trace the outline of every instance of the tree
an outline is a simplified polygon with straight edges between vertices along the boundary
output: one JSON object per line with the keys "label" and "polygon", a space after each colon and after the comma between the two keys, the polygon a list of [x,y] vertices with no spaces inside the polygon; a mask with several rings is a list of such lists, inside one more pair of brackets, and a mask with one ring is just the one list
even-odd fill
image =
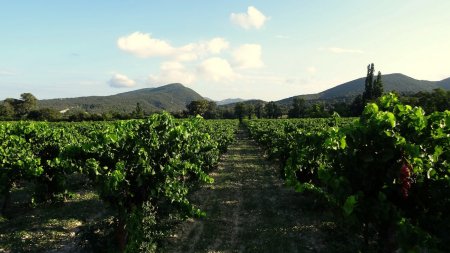
{"label": "tree", "polygon": [[329,115],[327,111],[325,109],[325,105],[322,103],[318,102],[314,104],[308,109],[307,115],[308,113],[308,117],[317,118],[321,118],[328,117]]}
{"label": "tree", "polygon": [[330,105],[329,113],[332,115],[336,112],[339,116],[346,117],[350,116],[350,104],[348,104],[344,102],[336,102]]}
{"label": "tree", "polygon": [[384,92],[382,79],[381,76],[381,72],[379,71],[376,79],[373,85],[373,94],[372,94],[374,98],[378,98],[382,96],[383,92]]}
{"label": "tree", "polygon": [[351,117],[352,116],[357,116],[361,115],[364,107],[364,103],[362,95],[357,95],[350,106]]}
{"label": "tree", "polygon": [[220,110],[220,117],[224,119],[231,119],[236,118],[234,110],[234,108],[229,108],[231,109],[224,109]]}
{"label": "tree", "polygon": [[136,118],[144,118],[144,112],[139,102],[136,105],[136,107],[132,114],[133,117]]}
{"label": "tree", "polygon": [[295,97],[293,100],[292,107],[289,111],[288,114],[289,118],[296,118],[305,117],[306,109],[306,103],[304,99],[303,98]]}
{"label": "tree", "polygon": [[72,111],[68,117],[69,122],[70,121],[79,122],[87,120],[90,120],[90,114],[87,112],[80,110],[76,110],[78,111]]}
{"label": "tree", "polygon": [[14,116],[17,118],[23,117],[36,108],[37,104],[37,99],[35,96],[30,93],[24,93],[22,94],[21,95],[21,99],[18,99],[8,98],[4,100],[3,104],[5,108],[3,110],[7,111],[9,113],[11,112],[11,108],[12,108],[14,112]]}
{"label": "tree", "polygon": [[367,66],[367,75],[365,81],[365,89],[362,95],[356,96],[350,107],[351,109],[351,113],[353,116],[357,116],[361,115],[365,105],[369,102],[371,102],[382,96],[383,92],[384,92],[381,72],[379,71],[377,76],[374,81],[374,71],[375,71],[373,62]]}
{"label": "tree", "polygon": [[263,116],[264,108],[264,104],[262,103],[257,103],[255,106],[254,110],[255,112],[256,117],[258,118],[262,118]]}
{"label": "tree", "polygon": [[372,100],[373,96],[373,84],[374,68],[374,64],[372,63],[373,64],[369,64],[367,68],[367,75],[365,81],[365,90],[363,93],[363,100],[366,102]]}
{"label": "tree", "polygon": [[19,105],[21,101],[17,99],[12,98],[8,98],[4,100],[3,104],[5,108],[5,113],[9,113],[10,115],[12,112],[12,118],[17,117],[19,108],[20,105]]}
{"label": "tree", "polygon": [[236,103],[234,109],[235,116],[238,117],[238,118],[241,123],[246,113],[246,109],[247,109],[244,103],[240,102],[238,103]]}
{"label": "tree", "polygon": [[5,101],[1,104],[0,105],[0,119],[6,119],[8,120],[13,118],[15,113],[14,108],[11,104]]}
{"label": "tree", "polygon": [[209,119],[214,119],[218,117],[219,115],[218,116],[217,106],[216,102],[212,101],[208,101],[208,105],[207,110],[204,114],[204,118]]}
{"label": "tree", "polygon": [[246,107],[246,114],[249,120],[250,119],[251,119],[252,116],[255,110],[254,106],[252,104],[248,104]]}
{"label": "tree", "polygon": [[33,95],[30,93],[24,93],[22,94],[21,95],[21,100],[20,107],[19,107],[22,114],[23,115],[27,114],[36,108],[37,104],[37,98]]}
{"label": "tree", "polygon": [[374,65],[373,63],[368,65],[367,69],[367,75],[365,81],[365,90],[363,93],[363,99],[364,105],[368,103],[369,101],[373,101],[381,96],[383,92],[383,84],[380,70],[378,73],[376,80],[374,80]]}
{"label": "tree", "polygon": [[422,107],[425,111],[425,112],[430,113],[437,111],[441,111],[450,110],[450,91],[446,91],[442,89],[438,88],[439,89],[435,89],[431,92],[420,92],[414,95],[414,103],[411,104]]}
{"label": "tree", "polygon": [[61,117],[61,113],[58,111],[54,109],[50,108],[42,108],[42,109],[30,111],[27,115],[27,119],[43,121],[56,121],[60,119]]}
{"label": "tree", "polygon": [[209,106],[209,102],[206,100],[193,100],[195,101],[191,101],[186,107],[188,111],[188,114],[194,116],[199,115],[204,116],[204,115],[207,111]]}
{"label": "tree", "polygon": [[266,114],[268,118],[278,118],[282,116],[282,113],[280,107],[272,101],[270,101],[265,107]]}

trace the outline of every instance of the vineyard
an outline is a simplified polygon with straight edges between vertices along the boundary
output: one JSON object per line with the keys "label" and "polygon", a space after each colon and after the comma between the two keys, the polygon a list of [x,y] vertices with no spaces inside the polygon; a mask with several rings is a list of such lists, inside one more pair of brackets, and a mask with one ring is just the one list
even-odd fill
{"label": "vineyard", "polygon": [[[1,197],[0,252],[43,252],[45,248],[35,248],[18,234],[22,241],[13,240],[15,230],[9,226],[17,215],[13,212],[17,206],[17,192],[27,190],[22,199],[27,209],[51,207],[52,203],[65,206],[78,193],[91,189],[99,204],[94,207],[106,210],[104,224],[96,223],[80,232],[88,242],[99,236],[98,229],[110,228],[104,233],[110,240],[107,249],[115,248],[120,252],[153,252],[167,236],[166,232],[177,228],[181,221],[189,217],[204,219],[228,212],[223,205],[220,212],[207,206],[200,208],[191,201],[191,196],[205,185],[212,185],[196,201],[215,203],[207,194],[217,188],[224,189],[233,182],[224,181],[214,182],[213,176],[225,172],[218,170],[218,165],[232,145],[233,162],[222,161],[227,173],[240,173],[231,178],[242,181],[240,190],[232,193],[251,198],[251,205],[270,213],[273,220],[284,216],[276,226],[300,221],[294,218],[297,196],[314,200],[307,203],[329,210],[334,219],[328,229],[346,228],[353,243],[344,251],[386,252],[450,252],[450,219],[447,214],[450,209],[450,111],[426,114],[421,108],[401,104],[395,95],[389,94],[366,106],[360,118],[340,118],[338,114],[326,119],[304,119],[244,120],[241,126],[237,120],[204,120],[199,117],[180,121],[165,113],[153,115],[147,119],[109,122],[59,123],[33,122],[0,123],[0,191]],[[230,212],[234,220],[240,220],[241,225],[229,231],[233,242],[239,238],[235,233],[246,234],[242,227],[258,231],[256,219],[251,222],[251,212]],[[295,192],[295,196],[283,188],[275,188],[276,181],[265,187],[250,184],[268,184],[262,179],[268,172],[262,167],[272,170]],[[258,150],[248,151],[257,143],[277,168],[259,164],[264,159]],[[300,233],[290,229],[289,240],[300,240]],[[269,205],[261,203],[263,196],[254,194],[258,189],[266,195]],[[256,143],[241,137],[235,140],[237,130],[242,135],[248,134]],[[279,204],[288,195],[289,208]],[[238,148],[239,142],[246,144],[243,151]],[[202,233],[210,237],[221,232]],[[272,208],[290,210],[289,214]],[[244,157],[236,156],[238,151],[248,156]],[[237,251],[249,251],[242,245]],[[271,247],[254,244],[266,250]],[[286,192],[278,196],[274,190]],[[221,226],[210,221],[209,226]],[[313,245],[319,251],[325,247]],[[238,163],[247,164],[243,170]],[[224,197],[223,203],[232,203]],[[214,247],[212,242],[204,247]],[[195,248],[184,245],[183,249]]]}
{"label": "vineyard", "polygon": [[[220,155],[234,138],[234,132],[237,127],[237,121],[205,121],[200,118],[179,121],[166,114],[157,114],[145,120],[120,121],[109,123],[82,123],[78,124],[60,123],[55,124],[28,122],[4,123],[0,125],[0,192],[3,198],[1,213],[6,217],[13,214],[8,213],[12,189],[22,185],[33,184],[29,202],[35,204],[69,198],[68,184],[75,174],[85,178],[92,184],[99,197],[113,213],[114,236],[120,251],[137,252],[147,247],[153,247],[152,240],[146,232],[149,228],[158,226],[157,221],[173,215],[192,217],[205,215],[186,198],[189,191],[199,183],[212,183],[212,179],[206,174],[216,166]],[[158,216],[152,211],[158,210]]]}
{"label": "vineyard", "polygon": [[450,207],[449,189],[450,185],[450,111],[436,112],[428,115],[419,107],[413,107],[399,103],[395,95],[390,94],[380,98],[378,105],[374,103],[368,104],[359,120],[334,118],[326,120],[270,121],[258,120],[245,122],[252,136],[267,149],[270,157],[280,162],[283,166],[283,175],[287,183],[299,192],[307,191],[316,193],[318,198],[322,198],[342,216],[342,222],[362,237],[359,248],[369,251],[394,252],[398,247],[407,252],[419,252],[430,249],[440,252],[450,251],[449,242],[450,220],[446,214]]}

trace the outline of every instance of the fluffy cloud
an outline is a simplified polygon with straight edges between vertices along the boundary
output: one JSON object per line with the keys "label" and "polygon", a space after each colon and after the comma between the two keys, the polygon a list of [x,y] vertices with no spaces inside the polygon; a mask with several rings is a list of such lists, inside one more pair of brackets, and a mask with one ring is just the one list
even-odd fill
{"label": "fluffy cloud", "polygon": [[319,50],[324,51],[326,51],[337,54],[348,53],[355,53],[360,54],[365,53],[361,50],[357,49],[348,49],[336,47],[330,47],[326,48],[319,48]]}
{"label": "fluffy cloud", "polygon": [[118,88],[127,88],[134,87],[136,84],[137,83],[133,80],[124,75],[120,74],[115,74],[108,82],[111,87]]}
{"label": "fluffy cloud", "polygon": [[146,34],[139,32],[135,32],[125,37],[120,37],[117,42],[118,47],[122,50],[132,54],[139,57],[144,58],[159,56],[168,56],[174,53],[174,49],[168,42],[158,39],[152,38],[150,34]]}
{"label": "fluffy cloud", "polygon": [[207,80],[217,82],[234,80],[236,76],[231,66],[227,60],[217,57],[213,57],[203,61],[198,67],[197,70],[200,76]]}
{"label": "fluffy cloud", "polygon": [[[231,51],[230,44],[226,39],[219,37],[213,38],[209,40],[195,42],[176,47],[164,40],[154,38],[149,34],[138,32],[133,33],[119,38],[117,42],[118,47],[122,50],[138,57],[145,58],[159,57],[163,59],[159,70],[148,76],[148,83],[152,85],[157,85],[176,82],[188,85],[199,80],[214,82],[221,82],[234,81],[239,78],[243,78],[236,71],[241,70],[259,68],[264,66],[262,59],[262,49],[260,45],[256,44],[244,44]],[[117,75],[109,82],[112,87],[129,87],[135,84],[132,80],[128,79],[122,75]],[[254,24],[259,22],[254,21],[255,16],[252,7],[249,7],[249,16]],[[219,55],[227,55],[226,59]]]}
{"label": "fluffy cloud", "polygon": [[264,66],[264,64],[261,58],[262,54],[262,49],[260,45],[256,44],[245,44],[234,50],[232,54],[234,62],[234,65],[238,68],[242,69],[246,69],[259,68]]}
{"label": "fluffy cloud", "polygon": [[185,84],[191,84],[195,79],[195,75],[188,70],[187,70],[185,66],[179,62],[175,62],[162,62],[160,69],[160,73],[157,75],[150,75],[149,81],[152,85],[155,84],[180,83]]}
{"label": "fluffy cloud", "polygon": [[230,20],[235,24],[240,26],[245,29],[252,29],[250,28],[260,29],[265,23],[268,19],[264,14],[254,7],[253,6],[249,6],[247,10],[247,13],[232,13],[230,16]]}
{"label": "fluffy cloud", "polygon": [[117,44],[120,49],[141,58],[162,57],[169,58],[176,61],[193,61],[206,56],[220,53],[224,50],[229,48],[229,42],[222,38],[214,38],[208,41],[202,41],[191,43],[178,47],[174,47],[168,42],[160,39],[152,38],[150,34],[146,34],[139,32],[134,32],[134,33],[118,38]]}
{"label": "fluffy cloud", "polygon": [[207,51],[212,54],[218,54],[225,50],[229,48],[229,42],[227,41],[223,38],[215,38],[205,43]]}

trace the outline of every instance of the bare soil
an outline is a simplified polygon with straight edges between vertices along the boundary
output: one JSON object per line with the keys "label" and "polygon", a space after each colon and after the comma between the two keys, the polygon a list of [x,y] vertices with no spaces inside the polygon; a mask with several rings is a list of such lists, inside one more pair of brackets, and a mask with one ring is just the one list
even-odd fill
{"label": "bare soil", "polygon": [[216,180],[213,184],[203,186],[191,196],[191,201],[208,214],[205,218],[188,220],[176,227],[164,246],[163,252],[328,252],[324,241],[328,232],[335,226],[327,217],[333,216],[318,208],[311,196],[298,193],[284,185],[279,168],[265,159],[263,150],[249,138],[245,130],[241,129],[237,134],[237,139],[229,148],[227,152],[222,158],[218,169],[210,175]]}

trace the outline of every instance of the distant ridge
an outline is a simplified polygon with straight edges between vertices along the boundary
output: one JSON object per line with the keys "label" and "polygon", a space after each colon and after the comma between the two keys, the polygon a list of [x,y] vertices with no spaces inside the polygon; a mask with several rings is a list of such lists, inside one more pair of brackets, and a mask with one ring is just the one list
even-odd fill
{"label": "distant ridge", "polygon": [[[60,111],[83,110],[91,113],[118,112],[129,113],[135,110],[137,102],[145,112],[155,112],[164,110],[172,112],[178,112],[186,109],[186,105],[192,101],[196,100],[207,99],[191,89],[186,87],[179,83],[174,83],[154,88],[146,88],[117,94],[109,96],[95,96],[41,100],[37,101],[40,108],[48,107]],[[364,88],[365,76],[336,86],[316,94],[300,95],[291,97],[276,101],[277,104],[287,106],[291,104],[294,97],[300,97],[311,102],[317,101],[332,102],[342,101],[345,102],[350,102],[359,94],[363,94]],[[382,75],[383,84],[385,91],[395,91],[401,94],[411,94],[423,91],[432,91],[433,89],[440,88],[450,90],[450,78],[439,81],[418,80],[399,73]],[[238,102],[255,105],[261,103],[266,103],[266,101],[255,99],[247,100],[236,98],[217,101],[217,104],[222,107],[231,108]]]}
{"label": "distant ridge", "polygon": [[450,90],[450,78],[446,78],[448,79],[445,79],[439,82],[439,86],[444,89]]}
{"label": "distant ridge", "polygon": [[[399,73],[383,75],[382,79],[385,92],[388,91],[395,91],[401,94],[413,94],[422,91],[431,91],[437,88],[450,89],[450,77],[441,81],[436,81],[418,80]],[[302,95],[291,97],[277,101],[278,104],[284,105],[291,104],[294,97],[300,97],[306,100],[331,100],[346,101],[348,102],[354,99],[358,94],[362,94],[364,90],[365,76],[336,86],[316,94]]]}
{"label": "distant ridge", "polygon": [[217,105],[224,105],[236,103],[242,102],[246,101],[246,100],[239,98],[231,98],[229,99],[225,99],[220,101],[216,101]]}
{"label": "distant ridge", "polygon": [[94,96],[70,98],[39,100],[37,105],[41,108],[49,107],[60,111],[68,109],[70,110],[79,109],[92,113],[100,113],[112,111],[131,113],[135,109],[138,102],[142,109],[148,112],[160,111],[164,110],[172,112],[181,111],[185,109],[186,104],[190,103],[191,101],[203,99],[203,97],[192,89],[186,87],[179,83],[175,83],[153,88],[146,88],[117,94],[109,96]]}

